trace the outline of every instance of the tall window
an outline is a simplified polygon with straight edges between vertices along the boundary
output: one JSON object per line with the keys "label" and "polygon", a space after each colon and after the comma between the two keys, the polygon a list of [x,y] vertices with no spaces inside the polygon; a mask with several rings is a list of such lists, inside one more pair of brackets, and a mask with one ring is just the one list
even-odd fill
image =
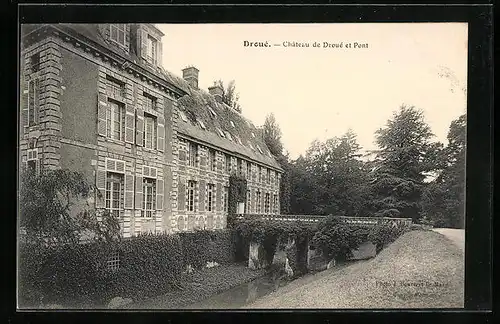
{"label": "tall window", "polygon": [[196,182],[191,180],[189,181],[188,182],[188,211],[195,211],[195,206],[194,202],[195,196]]}
{"label": "tall window", "polygon": [[154,38],[148,35],[147,44],[148,49],[146,50],[148,51],[147,56],[147,61],[152,64],[157,64],[157,57],[158,47],[157,49],[158,44],[157,40]]}
{"label": "tall window", "polygon": [[156,110],[157,104],[157,99],[154,97],[146,93],[144,93],[144,105],[146,109],[152,110]]}
{"label": "tall window", "polygon": [[269,169],[267,169],[266,180],[269,185],[270,182],[271,174],[271,170]]}
{"label": "tall window", "polygon": [[223,197],[223,208],[224,212],[228,212],[228,199],[229,187],[225,186],[224,188]]}
{"label": "tall window", "polygon": [[189,143],[189,165],[193,167],[195,167],[198,153],[198,148],[197,144],[193,143]]}
{"label": "tall window", "polygon": [[278,198],[277,194],[274,194],[273,197],[273,212],[274,214],[278,214]]}
{"label": "tall window", "polygon": [[106,182],[106,192],[105,199],[106,209],[115,217],[120,217],[120,212],[122,208],[123,196],[123,175],[115,173],[108,172]]}
{"label": "tall window", "polygon": [[231,157],[229,155],[225,154],[224,157],[225,155],[225,169],[227,173],[231,173]]}
{"label": "tall window", "polygon": [[151,178],[148,178],[144,177],[143,180],[143,192],[144,196],[143,203],[143,209],[142,216],[150,218],[154,215],[154,211],[156,207],[155,204],[156,198],[155,200],[156,194],[156,180]]}
{"label": "tall window", "polygon": [[40,52],[38,52],[30,57],[31,71],[33,73],[39,71],[40,63]]}
{"label": "tall window", "polygon": [[209,166],[209,170],[214,171],[216,171],[216,157],[215,150],[211,149],[209,149],[209,155],[208,160]]}
{"label": "tall window", "polygon": [[262,167],[260,166],[258,166],[258,182],[260,183],[262,180]]}
{"label": "tall window", "polygon": [[110,39],[115,42],[123,46],[125,46],[125,42],[126,24],[110,24]]}
{"label": "tall window", "polygon": [[123,105],[119,103],[109,99],[106,111],[107,136],[113,139],[122,140],[123,129],[124,125],[124,110]]}
{"label": "tall window", "polygon": [[247,190],[247,198],[245,206],[245,213],[247,214],[251,213],[251,191],[249,190]]}
{"label": "tall window", "polygon": [[27,152],[27,160],[26,164],[28,172],[36,174],[39,172],[38,165],[40,163],[38,157],[38,153],[37,149],[29,149]]}
{"label": "tall window", "polygon": [[247,162],[247,169],[246,176],[247,180],[250,180],[251,176],[251,163]]}
{"label": "tall window", "polygon": [[39,115],[39,91],[40,87],[38,78],[29,81],[28,86],[28,125],[31,126],[35,125],[38,121]]}
{"label": "tall window", "polygon": [[264,206],[265,210],[264,212],[267,214],[270,212],[270,195],[271,194],[267,193],[265,195],[265,203],[264,201],[265,208]]}
{"label": "tall window", "polygon": [[207,189],[207,197],[208,203],[207,208],[209,212],[210,212],[214,211],[213,204],[214,191],[215,185],[213,184],[208,184]]}
{"label": "tall window", "polygon": [[257,197],[256,206],[256,213],[259,214],[261,213],[261,192],[259,191],[257,191],[256,196],[257,194],[256,199]]}
{"label": "tall window", "polygon": [[155,116],[147,114],[144,114],[144,123],[145,123],[144,127],[145,127],[144,131],[143,144],[145,148],[152,149],[156,149],[157,143],[157,120]]}
{"label": "tall window", "polygon": [[241,175],[243,174],[243,170],[242,161],[243,160],[239,159],[237,161],[238,174]]}

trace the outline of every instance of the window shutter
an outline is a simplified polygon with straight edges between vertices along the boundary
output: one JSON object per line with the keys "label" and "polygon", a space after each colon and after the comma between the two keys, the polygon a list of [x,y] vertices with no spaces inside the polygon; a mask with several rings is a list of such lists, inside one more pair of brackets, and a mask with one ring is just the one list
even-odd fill
{"label": "window shutter", "polygon": [[140,45],[141,51],[141,56],[143,59],[147,59],[148,52],[147,43],[147,39],[148,35],[146,31],[142,30],[140,30],[140,37],[141,41]]}
{"label": "window shutter", "polygon": [[131,174],[126,174],[124,178],[125,179],[124,190],[124,208],[127,209],[133,209],[134,195],[134,176]]}
{"label": "window shutter", "polygon": [[138,210],[142,210],[143,208],[143,177],[140,175],[136,175],[135,180],[135,209]]}
{"label": "window shutter", "polygon": [[132,105],[126,105],[125,124],[125,142],[134,144],[135,117],[134,113],[134,109]]}
{"label": "window shutter", "polygon": [[106,117],[107,101],[107,97],[106,95],[102,93],[98,93],[98,113],[97,111],[98,117],[98,123],[97,127],[99,135],[106,136]]}
{"label": "window shutter", "polygon": [[106,171],[104,170],[97,170],[96,175],[96,186],[101,196],[100,199],[98,194],[96,194],[96,198],[95,200],[96,204],[96,208],[105,208],[105,200],[106,180]]}
{"label": "window shutter", "polygon": [[163,210],[163,206],[164,188],[164,181],[162,180],[157,180],[156,183],[156,206],[157,210]]}
{"label": "window shutter", "polygon": [[157,65],[161,67],[163,66],[162,62],[163,50],[162,42],[159,42],[158,40],[157,44],[158,50],[158,54]]}
{"label": "window shutter", "polygon": [[157,132],[157,147],[160,152],[162,152],[164,151],[165,141],[165,119],[162,117],[158,117]]}
{"label": "window shutter", "polygon": [[183,211],[185,210],[185,206],[186,188],[185,179],[181,178],[180,177],[178,184],[178,209],[179,211]]}
{"label": "window shutter", "polygon": [[[144,112],[141,107],[140,109],[139,106],[136,111],[137,116],[136,139],[136,145],[141,146],[143,146],[144,126]],[[139,103],[140,99],[138,99]]]}
{"label": "window shutter", "polygon": [[40,82],[39,78],[36,78],[34,82],[35,88],[35,92],[34,90],[35,95],[34,102],[34,118],[35,124],[38,124],[40,120],[40,106],[39,102],[40,90]]}
{"label": "window shutter", "polygon": [[201,211],[205,211],[205,199],[206,181],[204,180],[200,180],[199,185],[199,210]]}
{"label": "window shutter", "polygon": [[216,199],[217,211],[222,211],[223,208],[222,203],[222,185],[219,183],[217,183],[216,194]]}
{"label": "window shutter", "polygon": [[23,83],[25,87],[22,92],[21,100],[20,105],[22,110],[21,117],[22,124],[21,129],[22,132],[24,132],[25,128],[23,127],[28,126],[28,114],[29,112],[28,108],[28,104],[29,82],[27,81]]}

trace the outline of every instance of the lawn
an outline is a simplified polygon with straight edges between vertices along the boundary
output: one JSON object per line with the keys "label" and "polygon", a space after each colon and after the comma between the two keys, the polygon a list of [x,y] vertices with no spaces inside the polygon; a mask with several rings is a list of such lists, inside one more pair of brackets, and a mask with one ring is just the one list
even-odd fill
{"label": "lawn", "polygon": [[244,308],[352,308],[464,308],[464,254],[455,244],[439,233],[418,230],[406,233],[385,249],[375,258],[339,268],[333,268],[317,274],[300,278],[286,286],[258,300]]}
{"label": "lawn", "polygon": [[175,290],[168,292],[163,295],[127,305],[125,308],[130,309],[181,309],[187,306],[195,303],[227,290],[240,284],[245,283],[264,275],[264,270],[252,270],[247,267],[245,263],[240,264],[235,264],[221,265],[217,267],[200,269],[188,274],[184,274],[180,290]]}

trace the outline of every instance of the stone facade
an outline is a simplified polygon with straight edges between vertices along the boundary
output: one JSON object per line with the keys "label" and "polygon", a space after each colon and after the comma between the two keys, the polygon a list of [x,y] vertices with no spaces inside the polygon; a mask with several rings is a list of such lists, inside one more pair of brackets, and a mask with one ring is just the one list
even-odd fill
{"label": "stone facade", "polygon": [[[225,189],[228,185],[230,172],[225,167],[225,156],[229,157],[232,171],[246,173],[248,162],[253,175],[247,179],[252,204],[249,209],[279,213],[279,194],[280,171],[274,166],[268,166],[236,152],[229,152],[215,144],[206,143],[179,132],[178,125],[180,116],[177,100],[189,92],[189,84],[161,68],[162,33],[153,26],[146,24],[123,24],[119,26],[102,25],[48,25],[23,27],[20,72],[21,91],[20,106],[20,167],[33,167],[38,170],[64,168],[83,172],[103,194],[102,200],[96,197],[93,202],[97,209],[109,209],[119,217],[123,236],[128,237],[147,232],[170,232],[192,230],[196,228],[225,228],[227,215]],[[193,164],[187,159],[190,145],[196,146],[197,153]],[[269,181],[257,176],[258,164],[265,175],[270,174]],[[215,166],[211,167],[211,156],[209,152],[215,152]],[[260,207],[255,206],[260,191]],[[190,184],[195,185],[190,193]]]}

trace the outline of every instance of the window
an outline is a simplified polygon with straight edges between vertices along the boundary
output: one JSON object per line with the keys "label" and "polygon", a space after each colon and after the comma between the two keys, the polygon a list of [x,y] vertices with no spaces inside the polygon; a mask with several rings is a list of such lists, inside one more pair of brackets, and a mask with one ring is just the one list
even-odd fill
{"label": "window", "polygon": [[270,182],[271,174],[271,170],[269,169],[267,169],[267,171],[266,180],[269,185]]}
{"label": "window", "polygon": [[121,174],[111,172],[107,172],[106,186],[105,199],[105,204],[106,208],[113,217],[120,218],[120,211],[122,210],[123,194],[123,175]]}
{"label": "window", "polygon": [[225,155],[225,169],[227,173],[230,173],[231,171],[231,157],[229,155],[225,154],[224,157]]}
{"label": "window", "polygon": [[208,159],[209,166],[209,170],[214,171],[216,171],[216,155],[214,150],[213,149],[209,149],[209,155]]}
{"label": "window", "polygon": [[38,78],[29,81],[28,86],[28,125],[31,126],[35,125],[38,121],[39,115],[39,79]]}
{"label": "window", "polygon": [[213,212],[214,211],[213,200],[215,184],[208,184],[207,189],[207,196],[208,202],[207,209],[209,212]]}
{"label": "window", "polygon": [[245,213],[247,214],[251,213],[251,192],[249,189],[247,192],[247,198],[245,206]]}
{"label": "window", "polygon": [[225,137],[224,131],[223,133],[222,130],[218,128],[216,128],[218,132],[221,137]]}
{"label": "window", "polygon": [[251,163],[247,162],[247,167],[246,178],[249,180],[251,177]]}
{"label": "window", "polygon": [[107,75],[106,82],[106,92],[108,96],[115,97],[124,97],[125,88],[124,84],[108,76]]}
{"label": "window", "polygon": [[195,211],[195,207],[194,203],[195,195],[196,182],[191,180],[189,181],[188,182],[188,211]]}
{"label": "window", "polygon": [[256,213],[259,214],[261,213],[261,192],[259,191],[257,191],[257,195],[256,199],[257,197],[256,206]]}
{"label": "window", "polygon": [[262,180],[262,167],[260,166],[258,166],[258,182],[261,182]]}
{"label": "window", "polygon": [[235,128],[235,123],[234,125],[233,121],[230,121],[231,126],[234,128]]}
{"label": "window", "polygon": [[157,108],[157,99],[154,97],[146,93],[143,93],[144,102],[144,106],[146,110],[156,110]]}
{"label": "window", "polygon": [[187,122],[187,118],[184,112],[182,111],[180,111],[180,115],[182,120],[185,122]]}
{"label": "window", "polygon": [[205,130],[206,130],[206,127],[202,120],[198,120],[198,122],[201,128]]}
{"label": "window", "polygon": [[264,201],[265,208],[264,206],[265,210],[265,212],[267,215],[270,211],[270,195],[271,194],[267,193],[265,195],[265,203]]}
{"label": "window", "polygon": [[36,174],[38,174],[39,170],[38,169],[39,160],[38,159],[38,153],[37,149],[29,149],[27,152],[27,160],[26,164],[27,168],[27,171],[31,173],[32,172]]}
{"label": "window", "polygon": [[144,113],[144,125],[145,129],[144,130],[143,145],[145,148],[152,149],[156,149],[157,147],[157,120],[155,116]]}
{"label": "window", "polygon": [[229,187],[225,186],[224,188],[223,197],[223,208],[224,212],[228,212],[228,197]]}
{"label": "window", "polygon": [[37,72],[39,71],[40,63],[40,53],[36,53],[30,57],[31,71],[32,73]]}
{"label": "window", "polygon": [[119,251],[115,251],[111,253],[111,254],[108,258],[106,263],[107,265],[107,269],[111,271],[115,271],[119,269],[120,263],[120,256]]}
{"label": "window", "polygon": [[191,143],[189,143],[189,166],[195,167],[198,153],[198,148],[197,144]]}
{"label": "window", "polygon": [[123,105],[113,100],[109,100],[106,110],[106,119],[107,137],[118,140],[122,140],[124,123],[123,121],[124,117],[124,110]]}
{"label": "window", "polygon": [[147,61],[152,64],[156,65],[157,63],[157,54],[158,50],[157,45],[158,44],[157,40],[149,35],[148,34],[147,45]]}
{"label": "window", "polygon": [[273,212],[274,214],[278,214],[278,201],[277,194],[274,194],[273,197]]}
{"label": "window", "polygon": [[115,42],[123,46],[125,46],[125,42],[126,24],[110,24],[110,39]]}
{"label": "window", "polygon": [[241,175],[243,174],[243,167],[242,160],[240,159],[237,160],[238,174]]}
{"label": "window", "polygon": [[156,180],[151,178],[143,177],[143,196],[144,194],[142,217],[150,218],[154,215],[154,211],[156,207]]}

